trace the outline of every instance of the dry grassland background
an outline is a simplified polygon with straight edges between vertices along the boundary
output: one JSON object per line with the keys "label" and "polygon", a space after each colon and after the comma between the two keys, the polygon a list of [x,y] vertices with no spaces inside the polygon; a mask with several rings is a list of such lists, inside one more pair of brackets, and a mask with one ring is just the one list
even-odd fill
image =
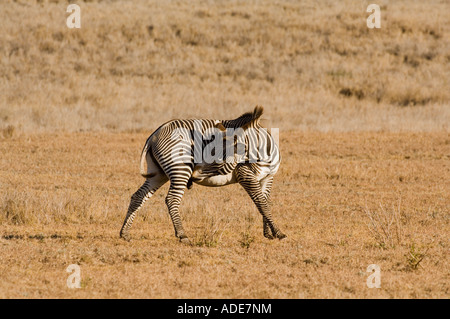
{"label": "dry grassland background", "polygon": [[[447,1],[377,1],[381,8],[381,29],[367,29],[367,1],[77,1],[81,8],[81,29],[67,29],[67,1],[0,1],[0,298],[449,298],[450,277],[449,264],[450,203],[450,82],[450,6]],[[195,185],[184,196],[180,211],[193,247],[181,245],[175,238],[164,200],[168,186],[164,185],[142,209],[131,230],[132,242],[125,242],[117,237],[132,194],[144,182],[138,171],[139,154],[147,136],[163,122],[173,118],[203,118],[232,119],[258,104],[264,106],[267,126],[280,128],[281,167],[275,178],[272,198],[274,219],[289,237],[282,241],[264,239],[261,218],[246,192],[237,185],[214,189]],[[67,289],[67,265],[81,265],[82,289]],[[381,289],[367,289],[367,265],[381,266]]]}
{"label": "dry grassland background", "polygon": [[24,1],[2,1],[0,7],[2,28],[0,38],[1,65],[0,72],[0,128],[11,126],[18,131],[141,130],[149,130],[168,118],[193,117],[224,118],[241,113],[258,104],[266,106],[276,128],[326,131],[382,130],[395,131],[431,131],[448,128],[450,120],[449,102],[450,54],[449,40],[450,22],[450,7],[447,1],[380,1],[382,16],[382,29],[367,29],[367,1],[154,1],[104,1],[80,2],[82,17],[81,29],[66,28],[67,1]]}

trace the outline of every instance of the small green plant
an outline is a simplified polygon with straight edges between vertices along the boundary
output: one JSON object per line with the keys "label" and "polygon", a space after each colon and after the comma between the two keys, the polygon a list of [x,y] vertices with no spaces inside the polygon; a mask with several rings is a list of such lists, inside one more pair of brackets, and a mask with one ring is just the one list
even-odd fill
{"label": "small green plant", "polygon": [[407,260],[407,264],[406,269],[410,271],[414,270],[418,270],[419,266],[423,267],[420,264],[422,261],[427,255],[429,248],[429,247],[424,251],[423,252],[424,247],[417,247],[413,242],[409,248],[409,252],[406,255]]}
{"label": "small green plant", "polygon": [[254,236],[251,235],[249,231],[250,230],[244,231],[246,232],[241,233],[241,238],[239,241],[240,244],[242,248],[244,248],[249,249],[251,244],[254,240]]}
{"label": "small green plant", "polygon": [[195,246],[204,247],[216,247],[218,243],[217,230],[210,230],[208,231],[206,230],[200,234],[198,234],[194,236],[194,240],[193,242]]}
{"label": "small green plant", "polygon": [[208,219],[210,220],[206,222],[208,226],[202,228],[201,232],[195,234],[194,236],[193,245],[201,247],[216,247],[219,242],[222,235],[221,224],[221,220],[218,220],[213,216]]}
{"label": "small green plant", "polygon": [[92,280],[92,278],[88,277],[83,279],[82,278],[80,285],[81,283],[81,287],[79,288],[86,288],[91,284]]}

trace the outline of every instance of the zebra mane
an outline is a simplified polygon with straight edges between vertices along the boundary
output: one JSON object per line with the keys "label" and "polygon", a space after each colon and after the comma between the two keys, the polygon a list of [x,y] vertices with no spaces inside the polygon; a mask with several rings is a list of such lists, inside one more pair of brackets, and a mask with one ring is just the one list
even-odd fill
{"label": "zebra mane", "polygon": [[254,112],[247,112],[243,114],[237,118],[233,120],[229,120],[223,121],[223,125],[227,128],[245,128],[252,123],[256,121],[258,125],[258,123],[263,113],[263,107],[261,106],[256,106],[253,111]]}

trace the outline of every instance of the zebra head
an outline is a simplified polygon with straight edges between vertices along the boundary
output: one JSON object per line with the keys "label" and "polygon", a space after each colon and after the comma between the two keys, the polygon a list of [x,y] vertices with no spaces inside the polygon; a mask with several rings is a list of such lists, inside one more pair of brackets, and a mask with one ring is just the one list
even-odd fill
{"label": "zebra head", "polygon": [[268,157],[271,152],[271,146],[274,142],[271,132],[262,126],[260,122],[264,109],[260,106],[256,106],[253,112],[246,113],[234,120],[228,121],[216,121],[215,128],[221,132],[222,136],[222,144],[223,156],[218,156],[219,160],[229,163],[256,162]]}
{"label": "zebra head", "polygon": [[245,143],[244,137],[245,131],[241,128],[227,128],[219,121],[214,127],[219,130],[222,137],[221,141],[222,145],[222,153],[218,157],[218,163],[238,163],[244,160],[247,153],[248,149]]}

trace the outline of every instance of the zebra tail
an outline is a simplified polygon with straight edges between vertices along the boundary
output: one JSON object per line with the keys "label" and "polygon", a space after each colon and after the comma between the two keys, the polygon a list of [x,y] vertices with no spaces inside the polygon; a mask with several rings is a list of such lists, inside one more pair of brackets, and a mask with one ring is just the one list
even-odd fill
{"label": "zebra tail", "polygon": [[140,166],[140,173],[143,177],[147,178],[150,177],[151,174],[147,174],[147,172],[145,169],[146,158],[150,145],[150,143],[151,135],[147,140],[141,153]]}

